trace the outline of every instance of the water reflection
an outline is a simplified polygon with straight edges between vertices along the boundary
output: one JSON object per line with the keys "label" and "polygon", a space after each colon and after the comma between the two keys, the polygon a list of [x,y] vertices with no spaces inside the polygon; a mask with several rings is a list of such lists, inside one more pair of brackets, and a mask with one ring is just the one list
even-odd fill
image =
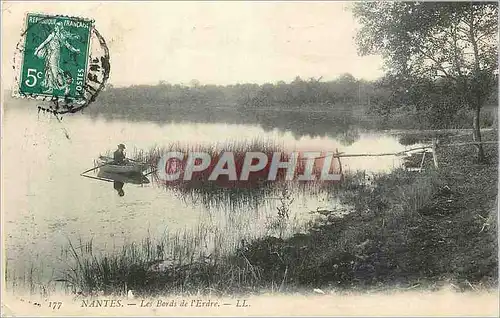
{"label": "water reflection", "polygon": [[[320,114],[313,115],[309,120],[276,115],[227,114],[227,121],[232,115],[239,124],[215,124],[219,118],[215,109],[210,116],[204,118],[203,113],[191,112],[185,118],[176,112],[166,121],[157,120],[158,126],[144,121],[110,121],[95,119],[79,114],[64,117],[62,123],[50,116],[37,115],[36,108],[29,110],[11,108],[3,114],[3,182],[10,185],[3,190],[3,210],[7,257],[13,266],[20,268],[37,260],[44,260],[49,269],[62,265],[59,260],[60,248],[70,240],[76,242],[81,238],[84,242],[92,239],[96,250],[109,251],[119,249],[124,242],[139,242],[149,236],[160,236],[166,231],[194,231],[201,226],[215,233],[222,233],[228,243],[269,233],[267,226],[269,218],[276,217],[280,204],[280,187],[263,187],[256,189],[220,189],[200,188],[184,192],[174,188],[156,187],[152,176],[115,174],[103,171],[96,176],[111,181],[107,182],[80,177],[81,171],[91,167],[94,159],[107,149],[111,151],[120,143],[126,143],[131,152],[179,142],[185,144],[211,144],[229,140],[248,141],[256,138],[277,140],[288,149],[311,151],[338,151],[347,153],[400,151],[404,148],[395,137],[388,134],[345,129],[350,124],[341,120],[338,126]],[[290,219],[297,217],[301,224],[313,217],[308,213],[317,209],[336,209],[336,203],[327,193],[309,189],[290,189],[295,200],[289,206]],[[399,164],[398,158],[389,157],[369,158],[358,157],[342,160],[343,170],[388,171]],[[331,130],[339,137],[317,137]],[[61,127],[65,127],[72,139],[66,139]],[[127,193],[122,198],[117,194],[120,189]],[[187,122],[197,116],[200,123]],[[294,133],[274,128],[292,129]],[[100,107],[95,103],[91,108]]]}
{"label": "water reflection", "polygon": [[300,111],[285,111],[287,112],[273,110],[261,111],[252,111],[244,110],[240,111],[233,109],[212,109],[209,111],[206,109],[197,109],[196,111],[190,112],[183,109],[174,109],[166,115],[153,116],[146,112],[131,115],[116,113],[100,113],[90,112],[89,115],[94,120],[102,119],[108,121],[120,120],[121,121],[146,122],[162,125],[166,123],[195,123],[218,124],[238,124],[253,125],[261,127],[266,132],[271,132],[275,130],[279,130],[285,132],[289,132],[296,138],[300,138],[304,136],[338,138],[343,145],[349,145],[356,141],[359,137],[359,120],[349,114],[342,113],[322,112],[317,112],[311,113]]}
{"label": "water reflection", "polygon": [[123,189],[124,183],[119,181],[114,181],[113,184],[114,184],[114,188],[117,192],[119,196],[124,196],[125,194]]}
{"label": "water reflection", "polygon": [[[277,109],[272,107],[251,109],[235,106],[219,106],[215,105],[202,107],[172,106],[164,105],[159,112],[156,106],[140,105],[133,107],[129,105],[125,108],[120,105],[105,105],[96,103],[86,109],[83,114],[90,117],[94,121],[103,120],[107,122],[132,122],[145,124],[149,123],[160,125],[175,123],[180,124],[187,123],[250,125],[262,128],[266,132],[272,132],[276,130],[283,132],[288,132],[297,139],[307,136],[312,137],[325,137],[334,138],[340,141],[342,145],[350,145],[360,138],[360,126],[366,129],[375,128],[373,123],[351,109],[339,109],[328,107],[323,110]],[[36,104],[29,101],[10,100],[8,104],[12,105],[17,104],[15,108],[31,108],[36,109]]]}
{"label": "water reflection", "polygon": [[100,169],[97,175],[97,178],[103,180],[101,181],[106,181],[113,182],[113,187],[116,191],[119,196],[122,197],[126,194],[123,189],[125,183],[144,185],[142,184],[149,184],[150,180],[140,172],[120,173],[113,173],[101,170]]}
{"label": "water reflection", "polygon": [[122,183],[128,183],[138,185],[149,184],[150,180],[145,176],[141,173],[137,172],[125,173],[113,173],[105,171],[100,170],[97,175],[97,177],[108,180],[111,180],[115,182]]}

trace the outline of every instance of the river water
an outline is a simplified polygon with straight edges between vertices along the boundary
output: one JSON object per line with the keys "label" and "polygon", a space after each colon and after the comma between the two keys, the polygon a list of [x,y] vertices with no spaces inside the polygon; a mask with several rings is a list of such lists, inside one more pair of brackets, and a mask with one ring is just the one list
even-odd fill
{"label": "river water", "polygon": [[[92,240],[95,249],[101,251],[114,251],[126,242],[139,242],[146,237],[163,235],[167,231],[199,231],[201,226],[208,232],[224,233],[224,239],[235,244],[242,238],[259,236],[268,233],[266,220],[276,215],[278,200],[274,198],[261,198],[263,203],[256,206],[224,206],[211,207],[198,200],[182,197],[153,183],[145,185],[125,185],[125,197],[118,196],[111,183],[84,178],[78,174],[93,166],[93,160],[106,151],[113,151],[118,143],[125,143],[129,152],[177,142],[192,144],[251,140],[257,137],[277,141],[288,147],[310,150],[339,151],[347,153],[374,153],[400,151],[406,149],[393,134],[363,131],[354,142],[347,144],[331,137],[298,136],[287,131],[262,129],[259,125],[175,122],[162,125],[143,122],[95,119],[79,114],[64,117],[61,123],[52,115],[37,114],[36,110],[11,108],[4,112],[2,148],[3,229],[8,269],[20,273],[42,264],[45,269],[58,269],[66,265],[60,251],[70,241],[75,242]],[[336,207],[336,200],[327,194],[310,195],[298,193],[290,206],[291,216],[299,226],[304,224],[314,216],[309,212],[319,208],[332,209]],[[368,172],[383,172],[401,166],[400,160],[396,156],[351,158],[342,160],[344,170],[364,170]]]}

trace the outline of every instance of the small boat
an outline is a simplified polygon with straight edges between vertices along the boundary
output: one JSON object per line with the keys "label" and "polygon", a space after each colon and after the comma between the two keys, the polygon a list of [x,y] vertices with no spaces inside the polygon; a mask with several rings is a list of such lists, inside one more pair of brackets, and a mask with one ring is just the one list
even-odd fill
{"label": "small boat", "polygon": [[148,169],[148,165],[143,163],[133,162],[129,160],[126,160],[125,164],[119,165],[114,163],[114,159],[110,157],[100,156],[98,160],[98,165],[102,167],[99,168],[102,172],[118,174],[141,173]]}
{"label": "small boat", "polygon": [[122,182],[124,183],[135,184],[149,184],[150,182],[148,178],[141,173],[139,172],[134,172],[125,174],[106,172],[102,170],[98,172],[97,177],[103,179]]}

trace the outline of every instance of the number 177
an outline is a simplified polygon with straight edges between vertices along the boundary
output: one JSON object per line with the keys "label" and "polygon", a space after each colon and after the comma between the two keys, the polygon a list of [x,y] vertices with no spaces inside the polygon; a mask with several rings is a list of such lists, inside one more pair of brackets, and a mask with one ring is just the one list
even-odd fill
{"label": "number 177", "polygon": [[51,301],[50,303],[49,301],[49,307],[53,309],[60,309],[62,305],[62,302],[59,301],[55,302]]}

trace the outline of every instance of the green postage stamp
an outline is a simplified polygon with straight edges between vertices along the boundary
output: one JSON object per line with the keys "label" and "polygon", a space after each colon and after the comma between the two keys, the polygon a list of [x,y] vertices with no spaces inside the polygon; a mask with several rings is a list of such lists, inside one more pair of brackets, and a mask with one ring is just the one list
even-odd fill
{"label": "green postage stamp", "polygon": [[82,109],[90,104],[104,87],[109,75],[110,66],[109,61],[109,52],[104,39],[94,27],[94,21],[86,18],[34,13],[27,13],[25,20],[25,28],[22,34],[22,38],[17,47],[17,60],[15,57],[16,79],[16,85],[13,96],[18,97],[35,99],[49,102],[48,106],[38,105],[39,109],[57,113],[72,113]]}
{"label": "green postage stamp", "polygon": [[83,98],[88,63],[90,39],[93,21],[81,18],[36,14],[28,13],[26,19],[26,25],[24,49],[19,84],[19,93],[23,95],[42,96],[47,96],[78,101]]}

